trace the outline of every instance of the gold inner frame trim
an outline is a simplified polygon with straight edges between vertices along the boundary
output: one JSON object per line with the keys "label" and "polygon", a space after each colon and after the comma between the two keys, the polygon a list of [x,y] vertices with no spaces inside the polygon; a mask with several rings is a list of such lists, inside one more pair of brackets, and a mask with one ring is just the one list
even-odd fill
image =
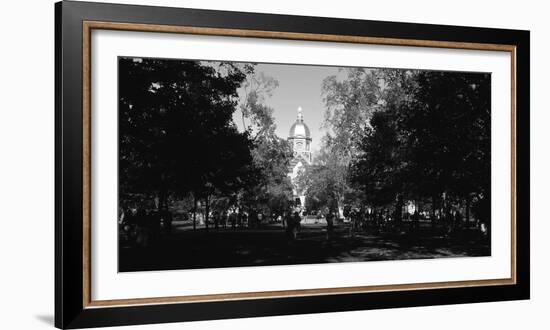
{"label": "gold inner frame trim", "polygon": [[[82,202],[83,220],[83,308],[94,308],[137,305],[164,304],[240,300],[343,294],[392,291],[403,291],[483,286],[512,285],[516,284],[516,162],[516,45],[510,45],[407,39],[338,35],[252,30],[145,24],[92,21],[83,21],[82,27],[83,35],[82,43],[83,59],[82,65],[83,93],[82,101],[83,147],[83,198]],[[92,300],[91,292],[91,142],[91,35],[93,29],[144,32],[188,34],[218,36],[277,39],[367,44],[475,50],[510,52],[511,56],[511,244],[511,278],[403,284],[343,287],[235,293],[123,299],[109,300]]]}

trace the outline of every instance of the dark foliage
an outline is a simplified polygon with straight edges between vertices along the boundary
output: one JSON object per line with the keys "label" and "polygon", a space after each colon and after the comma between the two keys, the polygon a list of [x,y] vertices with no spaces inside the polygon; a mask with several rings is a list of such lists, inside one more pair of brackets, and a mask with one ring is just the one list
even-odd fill
{"label": "dark foliage", "polygon": [[490,208],[488,211],[490,196],[490,99],[490,74],[420,71],[412,73],[413,80],[401,85],[401,91],[406,97],[390,100],[374,113],[370,121],[370,125],[366,127],[359,148],[362,152],[355,158],[351,167],[350,179],[364,190],[368,203],[375,206],[381,206],[403,198],[414,200],[431,200],[434,205],[437,201],[465,205],[469,211],[472,202],[476,204],[474,212],[483,220],[489,220]]}
{"label": "dark foliage", "polygon": [[231,119],[236,107],[237,89],[245,78],[245,71],[231,64],[221,62],[217,68],[194,61],[130,58],[119,58],[119,169],[121,198],[129,192],[156,195],[161,199],[161,206],[166,203],[168,194],[183,195],[190,192],[201,197],[217,191],[227,193],[237,190],[246,176],[252,160],[251,152],[252,144],[247,133],[240,133]]}

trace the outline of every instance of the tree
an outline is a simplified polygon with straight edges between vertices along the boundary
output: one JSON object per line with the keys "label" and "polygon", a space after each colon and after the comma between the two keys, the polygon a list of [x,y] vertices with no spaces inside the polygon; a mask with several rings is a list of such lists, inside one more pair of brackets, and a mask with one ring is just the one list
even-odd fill
{"label": "tree", "polygon": [[309,211],[323,211],[326,206],[331,210],[343,210],[345,197],[349,193],[351,189],[348,184],[347,177],[347,168],[342,163],[338,153],[333,152],[327,144],[323,144],[323,147],[315,157],[312,164],[306,167],[298,174],[296,182],[299,190],[304,191],[306,196],[306,209]]}
{"label": "tree", "polygon": [[[255,212],[262,212],[270,214],[280,215],[290,207],[292,196],[292,185],[287,175],[289,163],[292,156],[290,145],[287,141],[278,137],[275,133],[276,126],[273,116],[274,110],[263,102],[271,96],[279,81],[260,72],[249,71],[246,81],[243,85],[239,108],[242,115],[243,126],[250,132],[254,144],[252,152],[254,169],[254,175],[250,175],[247,189],[242,192],[242,199],[248,208],[254,209]],[[250,125],[246,127],[245,118],[249,121]]]}
{"label": "tree", "polygon": [[345,76],[344,80],[338,75],[329,76],[323,80],[322,91],[326,108],[325,113],[324,126],[331,130],[330,141],[330,145],[334,150],[338,150],[344,158],[343,162],[349,162],[351,156],[355,153],[358,140],[372,114],[377,108],[382,93],[378,75],[378,70],[359,68],[350,68],[341,70],[340,74]]}
{"label": "tree", "polygon": [[467,218],[469,218],[470,205],[473,199],[478,200],[487,197],[490,193],[490,75],[481,73],[463,73],[422,71],[416,75],[417,84],[413,101],[409,102],[405,111],[402,130],[408,132],[407,148],[410,152],[410,171],[413,175],[415,185],[418,189],[417,194],[432,199],[434,206],[438,197],[445,193],[448,197],[466,205]]}
{"label": "tree", "polygon": [[331,208],[343,209],[345,196],[351,196],[355,194],[345,194],[353,190],[348,179],[348,171],[351,161],[358,151],[358,145],[361,135],[368,124],[368,120],[377,107],[381,96],[381,88],[376,70],[360,68],[348,68],[340,71],[339,75],[330,76],[324,79],[322,89],[325,105],[325,113],[324,126],[328,131],[324,138],[318,165],[306,174],[311,176],[311,186],[308,190],[307,200],[313,202],[318,200],[329,204]]}
{"label": "tree", "polygon": [[361,141],[364,131],[368,127],[372,115],[383,107],[391,107],[401,103],[407,98],[407,94],[403,92],[411,81],[411,70],[390,69],[346,68],[341,70],[340,75],[333,75],[324,79],[322,89],[325,105],[325,114],[324,127],[330,129],[330,145],[344,156],[348,162],[360,151],[357,147]]}
{"label": "tree", "polygon": [[350,180],[363,189],[365,193],[366,202],[371,205],[379,207],[389,204],[396,200],[398,195],[403,189],[403,156],[398,136],[398,132],[394,118],[395,113],[391,111],[380,111],[375,113],[370,121],[370,126],[366,128],[363,139],[360,146],[362,153],[354,158],[350,172]]}
{"label": "tree", "polygon": [[[389,118],[384,118],[379,113],[389,109],[393,111],[408,98],[404,91],[411,81],[411,74],[409,70],[352,68],[343,70],[345,77],[331,76],[324,79],[323,90],[326,106],[325,127],[331,129],[325,138],[323,147],[334,156],[335,162],[331,165],[338,169],[342,179],[339,185],[341,194],[339,205],[346,204],[358,207],[361,203],[360,199],[364,199],[376,205],[388,200],[394,200],[396,196],[393,192],[397,188],[390,178],[386,177],[382,167],[391,164],[394,170],[398,167],[396,153],[386,148],[381,150],[374,146],[381,147],[381,142],[392,146],[396,145],[398,136],[393,133]],[[375,159],[381,163],[376,168],[364,167]],[[367,174],[357,169],[362,166],[371,173]],[[379,131],[374,132],[372,128],[373,122],[378,126]],[[367,187],[365,181],[367,176],[372,180]],[[374,118],[378,113],[378,118]]]}
{"label": "tree", "polygon": [[[374,205],[382,205],[396,199],[396,216],[404,198],[415,199],[432,199],[432,220],[436,205],[445,196],[445,204],[465,204],[468,215],[471,203],[474,199],[477,205],[485,205],[484,200],[490,195],[490,76],[486,74],[424,71],[407,71],[396,79],[381,106],[373,115],[365,130],[359,147],[360,151],[353,160],[351,180],[363,188],[368,202]],[[477,207],[477,215],[488,214]]]}
{"label": "tree", "polygon": [[147,195],[157,195],[160,201],[159,207],[167,207],[168,194],[183,196],[190,192],[194,194],[195,206],[197,198],[208,198],[215,191],[232,191],[237,189],[252,159],[250,152],[251,142],[248,132],[239,132],[231,119],[237,105],[237,90],[245,78],[245,72],[233,64],[221,62],[217,64],[195,61],[138,58],[119,58],[119,132],[120,136],[119,157],[121,196],[135,192]]}
{"label": "tree", "polygon": [[[246,65],[245,68],[247,74],[246,78],[241,87],[242,90],[239,102],[239,108],[241,115],[243,129],[248,129],[254,132],[255,137],[266,136],[273,136],[275,128],[273,114],[273,109],[264,104],[266,99],[272,96],[273,91],[280,85],[276,79],[261,72],[255,72],[253,65]],[[245,119],[249,120],[250,124],[248,126]]]}

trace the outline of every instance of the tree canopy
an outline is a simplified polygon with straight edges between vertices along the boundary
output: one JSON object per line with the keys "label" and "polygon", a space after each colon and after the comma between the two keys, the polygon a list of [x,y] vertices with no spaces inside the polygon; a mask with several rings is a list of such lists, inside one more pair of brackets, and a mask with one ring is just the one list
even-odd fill
{"label": "tree canopy", "polygon": [[236,189],[247,175],[246,170],[252,159],[249,132],[239,132],[232,119],[237,103],[237,90],[247,75],[242,69],[230,63],[219,63],[218,67],[195,61],[137,58],[119,58],[119,166],[122,185],[121,192],[137,192],[160,195],[163,200],[170,193],[182,195],[190,192],[201,195],[217,190],[223,192]]}
{"label": "tree canopy", "polygon": [[[386,69],[347,68],[338,75],[326,77],[323,86],[323,93],[326,106],[325,126],[328,130],[322,148],[336,157],[337,161],[331,168],[340,168],[344,184],[331,188],[335,192],[345,192],[339,205],[361,204],[375,207],[395,204],[396,208],[401,206],[404,199],[415,200],[429,200],[435,207],[435,203],[474,204],[474,210],[480,218],[487,218],[487,199],[490,193],[490,74],[480,73]],[[318,173],[310,176],[309,187],[322,186],[326,176]],[[319,172],[321,168],[317,165],[309,172]]]}
{"label": "tree canopy", "polygon": [[443,198],[459,203],[468,203],[472,200],[479,201],[487,197],[490,190],[490,75],[481,73],[466,73],[423,71],[411,71],[399,91],[404,96],[390,99],[381,106],[373,115],[368,126],[364,129],[359,147],[360,152],[351,165],[351,179],[362,187],[366,194],[368,202],[374,205],[387,204],[399,195],[411,199],[429,199],[433,201]]}

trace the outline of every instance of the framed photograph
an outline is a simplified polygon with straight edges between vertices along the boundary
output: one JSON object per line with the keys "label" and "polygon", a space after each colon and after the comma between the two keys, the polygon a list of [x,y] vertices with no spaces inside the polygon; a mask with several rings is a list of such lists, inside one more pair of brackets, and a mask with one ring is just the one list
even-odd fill
{"label": "framed photograph", "polygon": [[56,284],[55,325],[61,329],[230,318],[529,299],[529,31],[372,21],[62,1],[55,5],[56,23]]}

